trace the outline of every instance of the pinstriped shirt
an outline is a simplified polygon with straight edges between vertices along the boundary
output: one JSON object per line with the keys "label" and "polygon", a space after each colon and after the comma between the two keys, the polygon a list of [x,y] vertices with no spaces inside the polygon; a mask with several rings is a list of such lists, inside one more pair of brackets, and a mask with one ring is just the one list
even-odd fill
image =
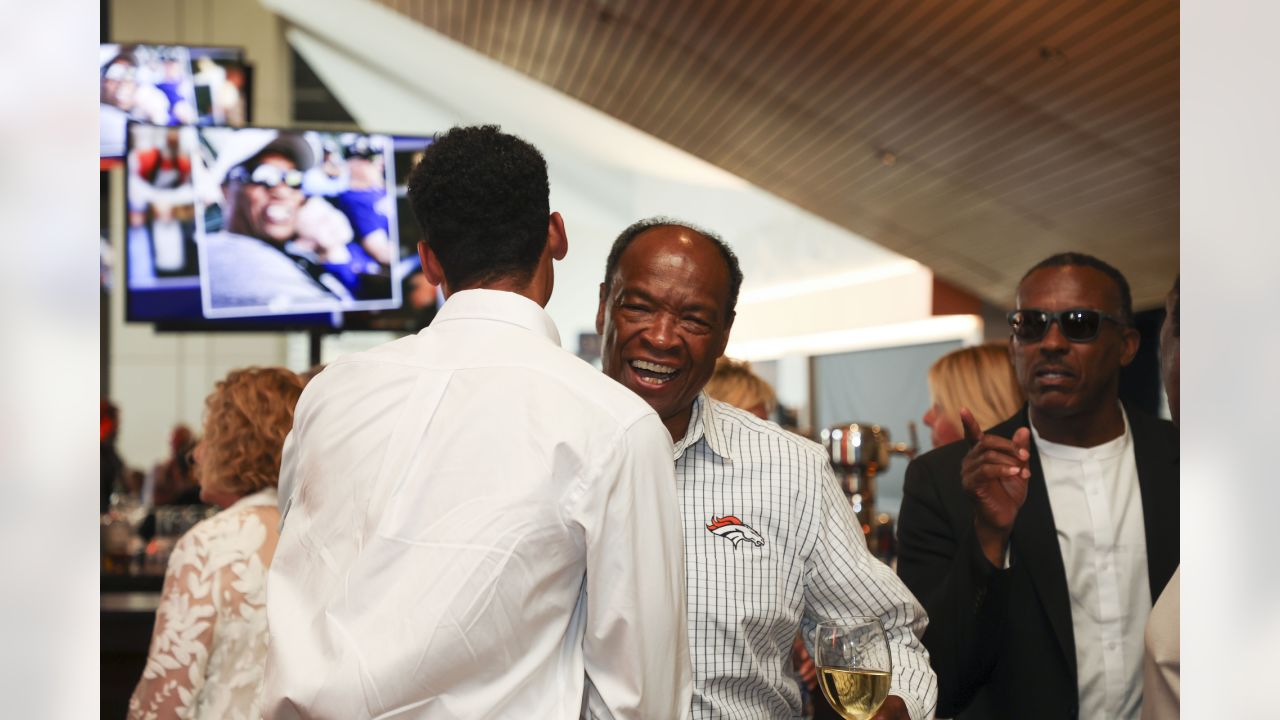
{"label": "pinstriped shirt", "polygon": [[924,609],[888,567],[870,555],[851,509],[819,445],[704,394],[696,398],[687,434],[675,444],[676,480],[682,503],[686,561],[689,643],[694,672],[693,719],[799,718],[802,708],[800,685],[790,670],[790,650],[797,628],[809,639],[818,621],[852,616],[881,617],[889,643],[894,668],[890,692],[903,698],[913,720],[931,717],[936,699],[936,679],[920,639],[928,622]]}

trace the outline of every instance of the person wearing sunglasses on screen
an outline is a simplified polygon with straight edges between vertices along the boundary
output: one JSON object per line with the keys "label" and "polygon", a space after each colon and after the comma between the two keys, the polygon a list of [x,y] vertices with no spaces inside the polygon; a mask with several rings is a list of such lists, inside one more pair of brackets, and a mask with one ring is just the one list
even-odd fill
{"label": "person wearing sunglasses on screen", "polygon": [[899,521],[899,575],[925,606],[931,622],[923,639],[939,679],[938,716],[964,718],[1137,719],[1142,703],[1143,628],[1152,605],[1179,563],[1178,435],[1174,426],[1119,401],[1119,371],[1133,360],[1139,346],[1127,280],[1115,268],[1092,256],[1065,252],[1038,263],[1021,279],[1010,321],[1009,353],[1027,405],[1006,421],[986,431],[963,409],[964,438],[918,457],[908,466]]}
{"label": "person wearing sunglasses on screen", "polygon": [[325,265],[341,261],[354,232],[343,214],[318,197],[308,199],[302,189],[303,173],[314,164],[314,152],[302,136],[263,129],[240,129],[221,148],[212,174],[221,180],[224,201],[222,212],[225,230],[206,234],[203,281],[207,283],[209,306],[214,309],[335,310],[354,299],[351,292]]}

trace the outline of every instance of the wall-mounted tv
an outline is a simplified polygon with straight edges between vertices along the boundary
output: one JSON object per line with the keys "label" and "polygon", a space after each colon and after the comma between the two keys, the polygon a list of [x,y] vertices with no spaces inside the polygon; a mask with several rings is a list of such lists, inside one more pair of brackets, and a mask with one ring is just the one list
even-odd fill
{"label": "wall-mounted tv", "polygon": [[125,154],[126,126],[131,121],[170,126],[190,125],[242,127],[250,121],[251,71],[240,48],[144,44],[100,44],[100,155],[106,163]]}
{"label": "wall-mounted tv", "polygon": [[404,180],[413,159],[430,141],[425,138],[396,138],[379,134],[257,128],[173,127],[132,123],[129,127],[126,194],[126,319],[155,323],[160,330],[412,329],[410,321],[435,308],[435,288],[418,288],[417,227],[403,203]]}

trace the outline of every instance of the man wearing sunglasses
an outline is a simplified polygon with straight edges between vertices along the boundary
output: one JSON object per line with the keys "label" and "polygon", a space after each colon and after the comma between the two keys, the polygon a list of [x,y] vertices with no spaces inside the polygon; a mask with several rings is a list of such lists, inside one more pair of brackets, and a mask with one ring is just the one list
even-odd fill
{"label": "man wearing sunglasses", "polygon": [[304,172],[314,164],[314,153],[302,136],[254,128],[238,130],[220,150],[214,176],[220,176],[225,200],[223,211],[224,230],[204,236],[204,280],[208,285],[209,306],[216,310],[335,310],[353,299],[348,289],[324,265],[327,252],[343,253],[354,232],[343,214],[318,197],[308,201],[302,189]]}
{"label": "man wearing sunglasses", "polygon": [[963,718],[1136,719],[1141,709],[1143,628],[1153,603],[1178,565],[1178,444],[1176,428],[1119,402],[1119,371],[1133,360],[1139,345],[1127,282],[1117,269],[1089,255],[1065,252],[1040,262],[1021,279],[1010,321],[1009,350],[1027,405],[1009,420],[984,432],[966,410],[961,412],[966,438],[914,459],[907,469],[899,529],[899,575],[925,606],[931,620],[924,639],[939,680],[938,716]]}

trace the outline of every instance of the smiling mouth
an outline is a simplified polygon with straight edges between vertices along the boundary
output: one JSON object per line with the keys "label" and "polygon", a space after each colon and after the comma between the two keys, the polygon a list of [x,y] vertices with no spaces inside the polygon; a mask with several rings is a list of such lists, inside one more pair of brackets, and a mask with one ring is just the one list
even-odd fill
{"label": "smiling mouth", "polygon": [[271,223],[280,224],[289,222],[293,216],[293,210],[288,206],[278,203],[273,203],[266,206],[264,213],[266,220]]}
{"label": "smiling mouth", "polygon": [[678,368],[642,360],[632,360],[629,364],[634,374],[641,383],[652,386],[661,386],[671,381],[678,373]]}

